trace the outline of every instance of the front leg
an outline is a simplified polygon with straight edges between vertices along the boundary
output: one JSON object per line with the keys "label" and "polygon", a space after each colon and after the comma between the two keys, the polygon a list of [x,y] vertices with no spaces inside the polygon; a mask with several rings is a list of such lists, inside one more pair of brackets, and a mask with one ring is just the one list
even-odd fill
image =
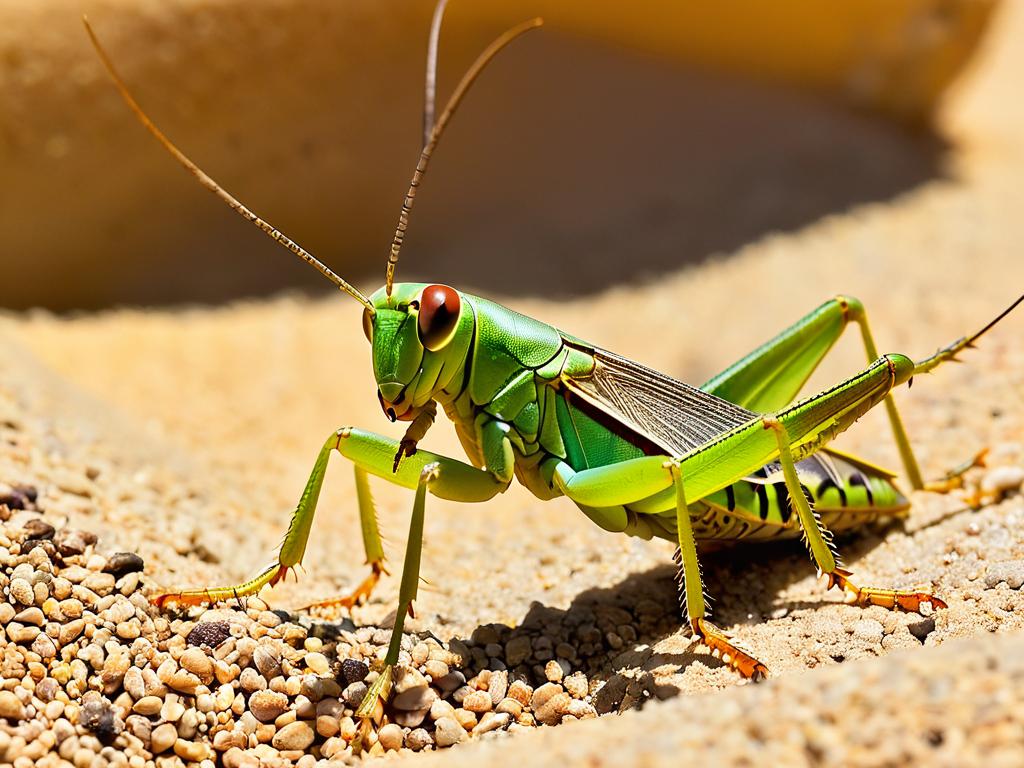
{"label": "front leg", "polygon": [[490,473],[460,461],[425,451],[419,451],[395,470],[392,463],[401,443],[390,438],[346,426],[336,431],[325,441],[293,515],[275,562],[265,568],[254,577],[236,585],[163,592],[150,598],[158,608],[166,604],[195,605],[219,602],[256,594],[265,586],[277,584],[288,572],[302,562],[330,454],[336,450],[355,464],[357,496],[366,558],[371,567],[371,574],[351,597],[351,603],[366,596],[383,570],[384,556],[377,525],[375,512],[366,478],[367,471],[405,488],[416,489],[420,474],[427,464],[437,463],[445,469],[443,476],[430,486],[431,492],[443,498],[468,502],[485,501],[507,488],[508,482],[499,481]]}
{"label": "front leg", "polygon": [[418,442],[423,439],[436,419],[436,403],[431,399],[423,407],[415,417],[407,429],[400,443],[394,458],[393,471],[397,471],[398,466],[405,456],[411,456],[416,453]]}

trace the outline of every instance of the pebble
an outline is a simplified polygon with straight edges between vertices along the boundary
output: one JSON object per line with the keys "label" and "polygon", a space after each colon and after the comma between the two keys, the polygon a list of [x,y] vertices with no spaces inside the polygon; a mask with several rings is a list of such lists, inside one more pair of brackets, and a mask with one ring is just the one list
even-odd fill
{"label": "pebble", "polygon": [[531,702],[532,709],[537,720],[546,725],[555,725],[559,723],[563,714],[567,713],[571,698],[560,685],[553,683],[546,683],[538,688],[534,693]]}
{"label": "pebble", "polygon": [[5,690],[0,690],[0,717],[12,721],[17,721],[22,720],[25,716],[25,707],[13,692]]}
{"label": "pebble", "polygon": [[550,682],[555,683],[560,683],[565,675],[564,671],[559,663],[555,660],[551,660],[546,663],[544,670],[546,679]]}
{"label": "pebble", "polygon": [[197,676],[204,683],[209,683],[213,678],[213,663],[209,657],[201,648],[195,647],[191,647],[183,653],[179,660],[181,667]]}
{"label": "pebble", "polygon": [[296,721],[286,725],[273,736],[272,745],[279,750],[304,750],[313,742],[315,735],[313,728],[305,721]]}
{"label": "pebble", "polygon": [[529,637],[520,634],[507,642],[505,648],[505,662],[508,666],[513,667],[526,661],[533,654],[533,649]]}
{"label": "pebble", "polygon": [[254,692],[249,700],[249,709],[260,722],[272,722],[288,708],[288,698],[285,694],[271,690],[263,690]]}
{"label": "pebble", "polygon": [[392,751],[396,751],[403,746],[404,734],[401,727],[394,723],[390,723],[382,726],[378,733],[378,740],[380,744],[385,750]]}
{"label": "pebble", "polygon": [[473,691],[466,695],[462,702],[462,707],[467,710],[478,714],[488,712],[492,709],[492,704],[491,695],[486,691]]}
{"label": "pebble", "polygon": [[144,696],[134,703],[132,710],[133,712],[147,716],[152,716],[158,714],[161,710],[163,702],[158,696]]}
{"label": "pebble", "polygon": [[1012,589],[1020,589],[1024,583],[1024,559],[991,564],[986,568],[985,583],[987,588],[992,589],[1004,581]]}
{"label": "pebble", "polygon": [[177,731],[174,725],[170,723],[163,723],[152,730],[151,735],[151,751],[155,754],[159,754],[171,748],[177,740],[178,736]]}
{"label": "pebble", "polygon": [[447,747],[467,739],[468,735],[458,721],[451,717],[443,717],[435,722],[435,726],[434,739],[438,746],[443,747]]}
{"label": "pebble", "polygon": [[434,744],[434,740],[429,732],[422,728],[416,728],[410,732],[406,738],[406,746],[413,751],[420,751]]}
{"label": "pebble", "polygon": [[511,721],[511,716],[507,713],[503,713],[487,712],[481,719],[479,723],[473,730],[474,735],[488,732],[505,728]]}
{"label": "pebble", "polygon": [[9,585],[9,595],[20,604],[28,606],[33,604],[35,600],[35,596],[33,588],[31,584],[27,579],[18,577],[12,579]]}

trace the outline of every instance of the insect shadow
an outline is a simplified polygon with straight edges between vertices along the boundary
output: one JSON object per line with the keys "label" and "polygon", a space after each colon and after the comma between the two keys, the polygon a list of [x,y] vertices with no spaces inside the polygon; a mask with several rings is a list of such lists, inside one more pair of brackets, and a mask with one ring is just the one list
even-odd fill
{"label": "insect shadow", "polygon": [[[489,623],[478,626],[467,639],[477,667],[487,666],[480,654],[489,641],[506,647],[512,638],[529,637],[531,657],[513,666],[511,673],[537,685],[545,683],[545,662],[562,657],[574,671],[582,671],[592,683],[598,680],[604,684],[594,698],[595,707],[602,713],[642,706],[646,700],[672,698],[682,689],[653,675],[651,670],[671,664],[681,669],[698,662],[714,669],[727,666],[693,642],[681,652],[658,650],[661,641],[687,631],[680,609],[676,566],[667,564],[630,575],[610,587],[591,588],[579,593],[565,609],[534,602],[516,626]],[[803,546],[797,540],[773,543],[737,544],[702,555],[704,581],[707,593],[716,599],[712,604],[715,618],[724,628],[759,623],[780,609],[790,611],[820,608],[821,604],[842,599],[822,589],[820,601],[780,600],[780,595],[793,584],[813,574],[813,567]],[[858,561],[886,539],[886,532],[902,524],[898,520],[841,538],[842,547],[850,564]]]}

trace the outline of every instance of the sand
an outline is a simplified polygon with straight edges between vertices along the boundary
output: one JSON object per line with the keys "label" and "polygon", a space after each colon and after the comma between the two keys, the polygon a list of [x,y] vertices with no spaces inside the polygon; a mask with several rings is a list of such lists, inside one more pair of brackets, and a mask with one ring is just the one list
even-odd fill
{"label": "sand", "polygon": [[[752,688],[697,647],[682,629],[660,628],[598,664],[606,675],[641,680],[651,699],[640,711],[457,748],[434,760],[657,765],[694,758],[800,765],[831,764],[883,765],[914,758],[945,765],[1014,764],[1021,761],[1024,594],[1011,586],[1024,561],[1024,501],[1018,493],[971,510],[962,496],[919,493],[906,523],[839,542],[847,564],[865,583],[902,587],[927,584],[951,605],[932,619],[842,605],[839,594],[825,594],[799,544],[738,548],[706,556],[704,568],[715,619],[768,664],[774,679]],[[279,539],[320,444],[333,429],[350,423],[398,436],[379,412],[356,304],[345,299],[285,296],[221,307],[180,310],[119,310],[65,319],[41,313],[5,316],[0,324],[0,412],[10,438],[0,452],[0,480],[37,486],[47,519],[95,530],[108,551],[139,551],[154,584],[193,585],[240,579],[264,563]],[[569,300],[493,295],[502,302],[688,381],[699,382],[837,291],[862,298],[881,348],[920,357],[980,326],[1021,293],[1024,278],[1019,180],[1024,169],[1024,105],[1014,96],[1024,57],[1010,42],[1024,25],[1024,11],[1009,7],[977,68],[940,120],[949,147],[937,177],[882,203],[852,207],[790,233],[764,236],[699,267]],[[593,605],[676,604],[669,546],[603,534],[565,500],[541,504],[519,487],[486,505],[466,506],[430,499],[416,628],[448,640],[494,622],[516,627],[538,611],[560,617]],[[964,364],[945,366],[896,395],[926,475],[934,477],[988,445],[992,467],[1024,467],[1024,315],[1017,313],[963,356]],[[351,474],[339,459],[330,470],[301,581],[275,589],[267,601],[285,608],[340,591],[363,576]],[[897,469],[899,460],[882,414],[873,412],[843,436],[840,446]],[[378,483],[375,488],[391,563],[401,560],[411,495]],[[863,351],[851,333],[809,384],[823,388],[863,365]],[[352,618],[358,626],[384,622],[396,603],[398,580],[392,576]],[[460,455],[450,426],[438,424],[427,439],[434,450]],[[987,470],[972,470],[968,484],[980,483]]]}

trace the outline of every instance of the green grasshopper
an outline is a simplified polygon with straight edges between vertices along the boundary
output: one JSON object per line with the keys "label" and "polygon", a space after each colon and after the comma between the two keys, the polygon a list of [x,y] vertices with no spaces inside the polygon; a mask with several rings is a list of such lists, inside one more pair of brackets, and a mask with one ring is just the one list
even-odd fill
{"label": "green grasshopper", "polygon": [[[401,441],[346,425],[330,434],[320,451],[274,563],[250,580],[234,586],[167,592],[153,597],[155,604],[195,605],[250,595],[278,582],[302,561],[329,457],[336,451],[353,463],[363,542],[370,574],[350,595],[313,604],[312,608],[351,607],[369,596],[384,570],[384,554],[368,484],[369,473],[415,491],[395,624],[383,668],[357,712],[364,735],[380,718],[399,656],[404,619],[417,596],[426,494],[462,502],[484,502],[509,488],[514,476],[542,501],[565,495],[602,529],[647,539],[657,537],[677,543],[683,607],[692,635],[746,678],[764,678],[768,669],[708,620],[696,542],[803,538],[819,571],[852,602],[926,613],[947,605],[930,593],[859,586],[839,563],[830,534],[905,513],[910,503],[887,470],[825,446],[871,408],[884,402],[908,479],[914,489],[949,490],[972,461],[933,484],[925,484],[890,391],[956,357],[1023,301],[1024,295],[979,332],[952,343],[919,363],[901,354],[878,355],[862,303],[848,296],[831,299],[697,389],[494,302],[443,285],[394,283],[394,272],[417,190],[442,132],[471,84],[497,52],[541,21],[534,19],[508,31],[483,52],[463,78],[436,123],[433,119],[434,73],[444,0],[436,8],[430,36],[423,149],[403,205],[387,264],[386,284],[369,298],[236,200],[181,153],[141,111],[86,22],[87,31],[123,98],[145,127],[203,184],[243,216],[314,267],[363,306],[363,328],[370,344],[379,402],[388,419],[410,422]],[[797,403],[794,399],[849,323],[858,325],[870,365],[853,377]],[[439,403],[455,426],[469,462],[418,448],[434,421]]]}

